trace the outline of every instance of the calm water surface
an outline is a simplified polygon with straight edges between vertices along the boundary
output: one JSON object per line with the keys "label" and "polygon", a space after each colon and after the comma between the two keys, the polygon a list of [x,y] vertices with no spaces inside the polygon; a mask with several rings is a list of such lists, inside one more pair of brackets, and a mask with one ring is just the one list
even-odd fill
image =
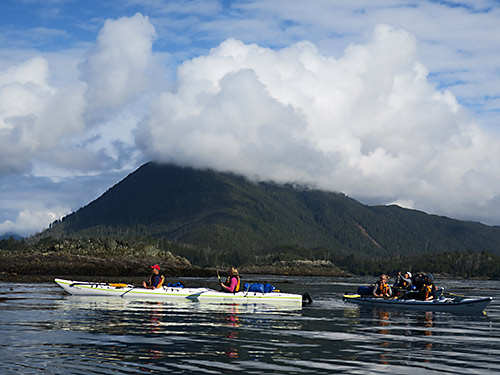
{"label": "calm water surface", "polygon": [[[314,300],[313,304],[298,310],[259,305],[213,304],[194,302],[155,302],[110,298],[75,297],[67,295],[55,284],[26,284],[0,283],[0,374],[122,374],[169,373],[326,374],[337,373],[360,374],[386,373],[399,374],[483,374],[500,373],[500,282],[444,280],[437,284],[450,291],[471,296],[493,296],[494,300],[484,315],[461,315],[362,308],[341,301],[343,291],[355,292],[358,285],[371,282],[375,279],[297,278],[259,277],[271,282],[284,292],[309,292]],[[190,286],[210,284],[214,280],[189,278],[182,280]]]}

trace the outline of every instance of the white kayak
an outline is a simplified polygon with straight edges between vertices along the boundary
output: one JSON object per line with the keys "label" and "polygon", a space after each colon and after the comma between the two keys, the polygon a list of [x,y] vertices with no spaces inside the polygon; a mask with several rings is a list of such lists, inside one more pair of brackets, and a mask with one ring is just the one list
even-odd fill
{"label": "white kayak", "polygon": [[227,293],[203,287],[192,288],[164,286],[156,289],[148,289],[127,284],[98,282],[88,282],[58,279],[53,280],[69,294],[81,296],[111,296],[127,298],[158,299],[185,299],[197,301],[224,302],[280,303],[295,304],[302,307],[304,297],[305,303],[309,303],[310,297],[307,295],[293,294],[277,292],[265,293],[244,291],[233,293]]}
{"label": "white kayak", "polygon": [[343,298],[344,301],[372,307],[402,308],[421,311],[434,311],[441,312],[464,313],[479,313],[486,309],[492,300],[492,297],[470,298],[455,296],[446,297],[442,296],[438,299],[426,301],[411,299],[388,299],[366,296],[356,295],[344,295]]}

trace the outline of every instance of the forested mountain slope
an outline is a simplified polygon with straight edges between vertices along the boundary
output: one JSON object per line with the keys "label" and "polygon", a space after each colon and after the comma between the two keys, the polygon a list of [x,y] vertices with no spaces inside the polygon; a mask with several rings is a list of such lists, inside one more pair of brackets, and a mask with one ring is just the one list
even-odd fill
{"label": "forested mountain slope", "polygon": [[55,223],[40,235],[56,238],[151,238],[179,242],[214,252],[248,254],[262,256],[285,251],[301,251],[303,256],[319,253],[328,258],[330,254],[355,254],[359,256],[387,256],[458,251],[475,252],[484,251],[500,255],[500,228],[472,222],[466,222],[393,206],[367,206],[341,194],[293,186],[251,182],[242,177],[231,174],[176,166],[147,163],[118,183],[93,202]]}

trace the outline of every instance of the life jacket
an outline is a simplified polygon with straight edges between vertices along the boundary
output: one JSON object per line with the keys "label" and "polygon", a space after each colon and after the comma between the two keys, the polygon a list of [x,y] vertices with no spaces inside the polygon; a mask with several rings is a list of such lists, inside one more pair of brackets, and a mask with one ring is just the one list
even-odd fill
{"label": "life jacket", "polygon": [[150,278],[149,283],[147,283],[151,286],[154,286],[154,279],[157,277],[159,277],[159,281],[157,286],[155,286],[155,288],[159,288],[163,285],[165,278],[163,275],[152,275]]}
{"label": "life jacket", "polygon": [[386,283],[384,284],[379,284],[379,289],[381,294],[386,295],[384,294],[389,294],[390,290],[390,288],[388,284]]}
{"label": "life jacket", "polygon": [[241,280],[239,276],[237,275],[235,276],[234,274],[233,276],[229,275],[225,283],[226,286],[230,286],[231,282],[231,278],[233,278],[233,277],[237,279],[237,284],[233,292],[239,292],[240,290],[240,284]]}
{"label": "life jacket", "polygon": [[422,289],[423,293],[422,292],[424,299],[427,299],[428,297],[433,296],[434,288],[435,287],[431,284],[429,285],[425,284]]}
{"label": "life jacket", "polygon": [[166,278],[162,275],[160,275],[160,281],[157,287],[158,288],[162,287],[164,283],[165,279]]}

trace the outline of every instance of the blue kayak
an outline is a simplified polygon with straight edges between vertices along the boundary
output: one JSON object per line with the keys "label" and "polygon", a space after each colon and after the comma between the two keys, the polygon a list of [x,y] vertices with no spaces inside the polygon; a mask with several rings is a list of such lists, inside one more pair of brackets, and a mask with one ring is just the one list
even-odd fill
{"label": "blue kayak", "polygon": [[492,300],[492,297],[470,298],[455,296],[446,297],[442,296],[437,299],[425,301],[413,299],[381,298],[356,294],[351,295],[347,294],[342,297],[345,302],[354,303],[360,305],[375,307],[402,308],[421,311],[433,311],[459,313],[479,313],[485,310]]}

